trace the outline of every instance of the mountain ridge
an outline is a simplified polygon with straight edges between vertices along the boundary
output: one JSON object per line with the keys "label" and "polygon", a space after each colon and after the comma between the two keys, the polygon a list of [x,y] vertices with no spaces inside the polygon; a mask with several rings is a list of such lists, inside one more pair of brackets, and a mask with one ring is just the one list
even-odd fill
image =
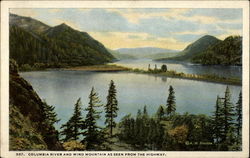
{"label": "mountain ridge", "polygon": [[53,27],[51,27],[37,20],[33,19],[29,17],[24,17],[13,14],[10,14],[10,57],[16,60],[21,69],[28,69],[32,68],[37,69],[37,67],[43,68],[54,67],[58,67],[77,66],[103,64],[108,62],[112,62],[115,58],[112,54],[110,54],[103,44],[96,40],[92,37],[86,32],[82,32],[74,29],[64,23]]}
{"label": "mountain ridge", "polygon": [[240,36],[230,36],[210,47],[206,50],[196,56],[192,59],[192,63],[193,62],[205,65],[242,65],[242,37]]}
{"label": "mountain ridge", "polygon": [[157,59],[160,60],[179,60],[190,61],[192,57],[202,52],[207,49],[207,48],[220,41],[220,40],[213,36],[209,35],[205,35],[190,44],[183,50],[178,53],[179,55],[174,57],[162,59]]}

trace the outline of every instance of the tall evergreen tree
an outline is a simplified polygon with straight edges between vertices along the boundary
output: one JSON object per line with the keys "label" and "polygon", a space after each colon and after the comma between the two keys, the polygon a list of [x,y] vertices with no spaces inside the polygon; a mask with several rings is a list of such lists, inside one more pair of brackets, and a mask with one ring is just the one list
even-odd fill
{"label": "tall evergreen tree", "polygon": [[242,92],[240,92],[238,102],[236,104],[236,125],[237,135],[238,139],[241,139],[242,122]]}
{"label": "tall evergreen tree", "polygon": [[223,120],[224,120],[223,116],[224,116],[222,112],[222,102],[220,97],[218,95],[217,98],[215,107],[215,111],[213,117],[213,128],[214,138],[216,139],[216,143],[220,143],[218,142],[221,141],[221,134],[223,126]]}
{"label": "tall evergreen tree", "polygon": [[165,114],[164,109],[162,105],[160,105],[157,111],[157,118],[160,122],[162,120]]}
{"label": "tall evergreen tree", "polygon": [[141,130],[145,130],[143,128],[143,115],[140,109],[139,109],[137,113],[137,115],[135,121],[135,144],[139,145],[141,147],[143,146],[143,142],[140,140],[144,139],[143,136],[143,131]]}
{"label": "tall evergreen tree", "polygon": [[100,111],[97,111],[97,108],[102,106],[102,104],[100,104],[100,101],[98,97],[98,94],[95,92],[94,87],[92,87],[91,92],[89,96],[89,103],[87,108],[86,109],[87,112],[85,122],[86,131],[84,133],[85,139],[84,137],[83,143],[86,143],[86,148],[87,150],[91,150],[96,149],[97,145],[99,145],[103,142],[100,141],[102,140],[100,136],[101,136],[101,133],[98,126],[97,125],[96,121],[100,118]]}
{"label": "tall evergreen tree", "polygon": [[169,115],[175,113],[176,109],[175,94],[173,87],[170,85],[169,91],[169,95],[167,101],[167,110],[166,108],[167,111],[168,116]]}
{"label": "tall evergreen tree", "polygon": [[108,93],[107,99],[107,103],[105,107],[105,111],[106,113],[105,117],[106,117],[105,123],[110,130],[110,134],[111,138],[113,134],[113,128],[117,127],[116,126],[116,122],[114,120],[117,116],[118,107],[118,103],[116,97],[116,88],[114,83],[113,80],[111,80]]}
{"label": "tall evergreen tree", "polygon": [[235,114],[233,105],[231,101],[231,95],[229,87],[227,86],[225,93],[225,96],[223,106],[223,111],[222,109],[224,116],[224,121],[223,119],[224,124],[223,139],[223,141],[226,141],[227,137],[229,131],[233,131],[230,129],[234,128],[234,118]]}
{"label": "tall evergreen tree", "polygon": [[84,122],[81,111],[82,110],[81,106],[82,106],[81,102],[81,98],[79,98],[76,103],[74,107],[74,111],[73,115],[66,124],[64,124],[60,127],[64,130],[60,133],[63,135],[65,135],[65,138],[63,139],[65,142],[69,140],[73,140],[77,141],[82,133],[82,131],[84,127]]}

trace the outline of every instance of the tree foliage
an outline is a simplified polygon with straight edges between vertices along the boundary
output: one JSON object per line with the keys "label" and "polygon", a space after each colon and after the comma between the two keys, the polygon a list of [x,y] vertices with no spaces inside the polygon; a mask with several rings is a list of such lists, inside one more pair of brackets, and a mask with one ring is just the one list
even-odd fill
{"label": "tree foliage", "polygon": [[105,47],[98,42],[92,38],[86,33],[80,32],[71,28],[67,26],[60,26],[48,29],[48,32],[44,32],[39,34],[26,30],[17,26],[10,26],[10,58],[15,59],[21,70],[44,69],[44,68],[57,67],[75,66],[88,65],[101,64],[112,61],[114,58],[106,49]]}
{"label": "tree foliage", "polygon": [[241,136],[242,124],[242,92],[240,92],[238,102],[236,104],[236,128],[237,136],[239,141],[238,142],[241,140]]}
{"label": "tree foliage", "polygon": [[175,113],[176,109],[175,94],[173,87],[170,85],[169,90],[169,95],[167,101],[167,109],[166,110],[168,111],[166,111],[168,115]]}
{"label": "tree foliage", "polygon": [[240,36],[229,36],[223,41],[221,41],[210,47],[206,50],[200,54],[196,56],[192,59],[194,62],[203,64],[208,65],[242,65],[242,37]]}
{"label": "tree foliage", "polygon": [[61,135],[65,136],[63,140],[65,142],[69,141],[70,140],[78,141],[80,137],[81,134],[82,136],[82,129],[83,131],[85,124],[82,116],[81,109],[82,111],[81,104],[81,99],[79,98],[76,103],[74,107],[74,112],[72,116],[67,123],[63,124],[61,127],[62,130]]}
{"label": "tree foliage", "polygon": [[213,117],[213,125],[214,137],[216,141],[216,143],[218,143],[222,140],[223,124],[224,117],[222,109],[223,107],[222,102],[221,100],[223,99],[218,96],[217,97],[215,108],[215,111]]}
{"label": "tree foliage", "polygon": [[83,133],[85,137],[83,141],[81,142],[86,144],[86,149],[89,150],[93,150],[97,148],[102,142],[101,143],[102,138],[101,138],[102,136],[100,130],[100,129],[97,125],[97,121],[100,117],[100,113],[101,113],[97,108],[101,107],[100,101],[98,97],[98,94],[95,92],[94,87],[92,87],[91,92],[89,96],[89,102],[88,106],[85,110],[87,111],[85,122],[85,129],[84,133]]}
{"label": "tree foliage", "polygon": [[111,80],[108,93],[107,100],[107,104],[105,106],[105,111],[106,115],[105,116],[106,118],[105,123],[110,130],[110,135],[112,138],[113,132],[113,128],[117,127],[116,126],[116,123],[114,119],[117,117],[118,105],[118,103],[116,97],[116,88],[113,80]]}

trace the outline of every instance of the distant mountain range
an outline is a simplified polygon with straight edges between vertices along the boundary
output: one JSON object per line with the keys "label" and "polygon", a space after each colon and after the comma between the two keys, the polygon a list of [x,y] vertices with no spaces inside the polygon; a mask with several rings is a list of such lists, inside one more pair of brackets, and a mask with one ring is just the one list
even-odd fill
{"label": "distant mountain range", "polygon": [[109,51],[99,42],[93,38],[87,33],[76,30],[65,24],[63,24],[53,27],[51,27],[37,20],[27,17],[19,16],[14,14],[10,14],[10,57],[17,61],[18,65],[22,67],[28,65],[34,67],[62,67],[71,66],[90,65],[101,64],[113,61],[115,57],[109,53]]}
{"label": "distant mountain range", "polygon": [[115,50],[107,49],[116,59],[120,60],[133,59],[137,59],[135,56],[128,54],[119,53],[119,52]]}
{"label": "distant mountain range", "polygon": [[122,48],[115,50],[116,54],[129,56],[135,58],[148,58],[152,59],[159,58],[175,56],[176,55],[175,53],[179,51],[175,50],[161,48],[153,47],[139,47],[137,48]]}
{"label": "distant mountain range", "polygon": [[207,35],[206,35],[192,43],[188,45],[185,49],[180,52],[176,53],[177,55],[173,57],[161,58],[155,59],[158,60],[170,60],[183,61],[187,61],[208,65],[241,65],[242,49],[242,37],[238,36],[231,36],[227,37],[224,41],[222,41],[213,36]]}

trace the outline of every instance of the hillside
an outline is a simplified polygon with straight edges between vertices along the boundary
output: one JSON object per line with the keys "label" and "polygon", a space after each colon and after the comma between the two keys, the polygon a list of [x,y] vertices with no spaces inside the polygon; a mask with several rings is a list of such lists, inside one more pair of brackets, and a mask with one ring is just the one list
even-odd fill
{"label": "hillside", "polygon": [[242,37],[238,36],[229,36],[223,41],[219,42],[213,46],[204,51],[200,54],[194,57],[192,61],[196,63],[198,63],[208,65],[242,65]]}
{"label": "hillside", "polygon": [[10,150],[61,150],[62,148],[59,142],[58,137],[58,133],[53,126],[47,124],[45,114],[43,107],[43,103],[44,104],[28,82],[21,77],[19,75],[17,71],[17,66],[14,60],[10,60],[10,81],[9,79],[10,95],[9,101],[10,105],[9,107],[10,113],[10,125],[9,129],[10,137]]}
{"label": "hillside", "polygon": [[[60,67],[77,66],[90,65],[103,64],[108,62],[112,62],[115,58],[110,54],[102,44],[91,37],[88,33],[75,30],[65,24],[62,24],[54,27],[50,27],[36,20],[29,18],[19,17],[18,15],[10,14],[10,57],[16,60],[21,69],[26,69],[33,68],[35,69],[53,67]],[[21,21],[23,25],[21,25],[16,21]]]}
{"label": "hillside", "polygon": [[152,47],[141,47],[137,48],[122,48],[115,50],[118,54],[122,55],[133,56],[136,58],[147,58],[151,59],[167,57],[171,57],[176,55],[177,50],[166,49],[162,48]]}
{"label": "hillside", "polygon": [[206,35],[202,37],[194,42],[190,44],[182,51],[178,53],[179,55],[174,57],[166,58],[156,59],[159,60],[174,60],[185,61],[189,61],[195,56],[209,48],[211,46],[212,46],[217,43],[221,41],[215,37],[208,35]]}

